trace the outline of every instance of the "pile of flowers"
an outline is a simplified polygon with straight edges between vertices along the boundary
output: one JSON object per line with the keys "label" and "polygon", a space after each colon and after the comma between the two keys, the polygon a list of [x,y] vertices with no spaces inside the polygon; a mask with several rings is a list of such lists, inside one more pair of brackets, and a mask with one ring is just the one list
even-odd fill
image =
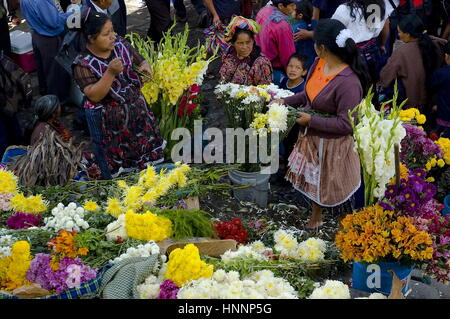
{"label": "pile of flowers", "polygon": [[[255,86],[248,86],[231,83],[217,85],[215,91],[216,96],[221,99],[224,104],[229,127],[247,129],[253,121],[256,114],[264,112],[264,108],[267,103],[275,99],[281,99],[293,95],[293,93],[289,91],[280,89],[275,85]],[[274,111],[279,109],[275,108]]]}
{"label": "pile of flowers", "polygon": [[13,244],[17,241],[12,235],[5,235],[0,237],[0,258],[7,257],[11,255],[11,248]]}
{"label": "pile of flowers", "polygon": [[125,216],[125,226],[128,237],[140,240],[150,241],[151,240],[158,242],[170,237],[172,233],[172,222],[167,218],[158,216],[148,211],[144,214],[139,214],[135,213],[131,210],[128,210]]}
{"label": "pile of flowers", "polygon": [[40,222],[41,222],[42,216],[41,214],[33,214],[18,212],[17,212],[13,214],[6,220],[6,224],[9,228],[14,229],[22,229],[26,228],[39,226]]}
{"label": "pile of flowers", "polygon": [[426,116],[420,113],[420,111],[416,108],[410,108],[405,110],[401,110],[399,114],[400,118],[401,121],[406,122],[411,122],[415,121],[417,124],[421,125],[425,123],[426,121]]}
{"label": "pile of flowers", "polygon": [[411,170],[419,168],[430,170],[433,164],[432,160],[434,159],[434,164],[436,165],[438,160],[443,158],[443,154],[440,146],[436,143],[427,137],[426,132],[416,126],[405,124],[404,125],[406,132],[406,136],[401,142],[401,149],[400,158],[403,163]]}
{"label": "pile of flowers", "polygon": [[121,214],[116,221],[114,221],[106,226],[106,239],[109,241],[113,241],[113,242],[125,240],[128,238],[127,232],[125,226],[125,214]]}
{"label": "pile of flowers", "polygon": [[254,134],[265,136],[270,132],[272,132],[280,134],[280,140],[284,139],[287,134],[295,123],[295,121],[298,111],[291,107],[276,103],[272,103],[269,107],[268,111],[265,114],[261,113],[254,113],[254,120],[249,126],[254,129]]}
{"label": "pile of flowers", "polygon": [[225,263],[229,263],[237,259],[243,259],[264,260],[268,260],[274,256],[272,248],[268,248],[260,241],[256,241],[248,245],[240,245],[236,251],[227,250],[224,254],[221,255],[221,260]]}
{"label": "pile of flowers", "polygon": [[[396,96],[394,99],[390,115],[390,119],[385,119],[384,108],[380,112],[376,111],[374,107],[371,103],[373,95],[370,91],[366,98],[349,113],[350,121],[353,129],[353,133],[355,141],[355,148],[358,152],[362,163],[365,188],[365,197],[366,205],[374,204],[376,198],[382,198],[384,194],[386,186],[395,174],[395,160],[394,145],[400,143],[406,134],[405,130],[400,119],[400,113],[402,105],[396,106]],[[357,112],[357,122],[355,123],[354,113]]]}
{"label": "pile of flowers", "polygon": [[232,239],[236,240],[239,244],[243,244],[245,245],[248,241],[248,232],[245,228],[240,219],[236,218],[231,221],[219,222],[213,222],[213,226],[216,231],[219,238],[222,239]]}
{"label": "pile of flowers", "polygon": [[443,216],[438,213],[427,213],[416,219],[416,225],[419,230],[427,232],[431,235],[433,242],[433,254],[432,258],[428,263],[424,264],[422,269],[425,273],[430,275],[437,280],[445,284],[450,283],[450,216]]}
{"label": "pile of flowers", "polygon": [[274,276],[272,272],[268,270],[259,271],[251,274],[241,279],[239,273],[234,271],[226,272],[223,270],[216,270],[210,279],[203,278],[198,280],[193,281],[180,289],[177,295],[178,299],[237,299],[241,298],[246,299],[296,299],[297,295],[295,290],[286,280]]}
{"label": "pile of flowers", "polygon": [[157,174],[154,167],[150,166],[146,169],[140,172],[140,176],[137,184],[129,186],[125,181],[119,181],[117,182],[122,191],[121,199],[117,198],[108,198],[107,205],[105,211],[113,216],[117,217],[129,210],[139,211],[144,209],[145,205],[147,207],[154,205],[160,197],[164,195],[173,187],[182,187],[186,185],[187,181],[186,175],[190,170],[190,166],[178,162],[174,164],[176,167],[168,172],[164,169],[161,170],[159,174]]}
{"label": "pile of flowers", "polygon": [[[189,31],[187,23],[184,32],[182,32],[172,35],[171,29],[166,32],[161,43],[155,48],[154,44],[136,34],[132,34],[128,36],[132,44],[149,63],[153,71],[153,76],[147,78],[142,88],[142,92],[156,117],[163,137],[168,142],[167,151],[169,155],[173,144],[171,140],[170,135],[174,129],[183,127],[190,128],[192,121],[200,117],[199,112],[195,112],[199,105],[195,103],[188,103],[192,94],[188,90],[201,85],[209,64],[216,56],[207,59],[206,47],[198,45],[196,48],[190,48],[187,44]],[[187,99],[183,105],[182,96]],[[184,112],[184,108],[188,109]]]}
{"label": "pile of flowers", "polygon": [[148,257],[152,255],[159,255],[160,251],[160,250],[159,246],[154,242],[152,241],[145,244],[141,244],[136,247],[132,247],[128,248],[126,252],[117,257],[113,260],[110,261],[110,263],[118,263],[118,262],[128,258],[141,257]]}
{"label": "pile of flowers", "polygon": [[166,271],[167,267],[167,263],[163,263],[157,275],[151,275],[145,279],[143,283],[137,286],[137,291],[141,299],[156,299],[160,295],[161,291],[161,287],[165,278]]}
{"label": "pile of flowers", "polygon": [[427,232],[419,231],[415,225],[414,219],[406,216],[396,216],[393,211],[384,209],[379,203],[375,205],[366,207],[357,212],[347,215],[342,221],[342,230],[339,231],[335,239],[337,248],[341,251],[340,256],[345,262],[351,260],[358,262],[398,261],[406,264],[427,262],[432,258],[433,252],[432,241],[431,237]]}
{"label": "pile of flowers", "polygon": [[165,278],[171,280],[179,287],[188,282],[194,280],[201,278],[210,278],[213,273],[213,266],[206,263],[200,259],[199,250],[194,244],[188,244],[183,249],[177,248],[170,253]]}
{"label": "pile of flowers", "polygon": [[179,291],[179,288],[173,281],[169,280],[164,280],[160,286],[160,292],[157,298],[158,299],[177,299],[177,295]]}
{"label": "pile of flowers", "polygon": [[349,287],[343,283],[339,281],[333,280],[328,280],[320,287],[315,288],[311,295],[310,294],[309,299],[351,299]]}
{"label": "pile of flowers", "polygon": [[27,279],[31,282],[38,283],[43,288],[49,290],[55,290],[56,294],[58,294],[68,289],[80,286],[83,283],[91,280],[95,278],[97,274],[97,270],[83,264],[82,260],[78,257],[74,258],[65,257],[57,263],[53,263],[53,257],[49,254],[39,253],[33,259],[27,274]]}
{"label": "pile of flowers", "polygon": [[54,255],[54,260],[61,259],[65,257],[74,258],[78,256],[86,256],[88,253],[88,249],[84,247],[78,247],[76,239],[77,232],[71,231],[61,230],[56,237],[49,241],[48,245]]}
{"label": "pile of flowers", "polygon": [[60,203],[54,208],[53,207],[52,212],[53,217],[44,218],[44,222],[45,224],[44,229],[48,229],[57,232],[61,230],[75,231],[79,232],[81,229],[85,229],[89,228],[89,224],[84,220],[84,215],[85,211],[83,207],[79,207],[73,202],[68,205],[64,207],[64,204]]}
{"label": "pile of flowers", "polygon": [[274,233],[274,238],[275,244],[273,249],[265,246],[261,241],[257,241],[245,246],[240,246],[237,251],[227,251],[221,256],[222,262],[229,263],[238,259],[268,260],[277,259],[287,259],[296,260],[309,263],[314,262],[319,262],[324,260],[327,247],[326,242],[318,238],[310,238],[300,243],[297,240],[292,234],[282,229],[281,229]]}
{"label": "pile of flowers", "polygon": [[26,197],[23,193],[19,192],[17,186],[17,177],[11,172],[4,169],[0,167],[0,211],[11,211],[26,213],[36,214],[44,212],[47,210],[47,202],[43,200],[41,195],[34,195]]}
{"label": "pile of flowers", "polygon": [[[31,258],[30,248],[30,244],[26,241],[17,241],[13,243],[9,254],[4,256],[0,258],[0,289],[9,290],[13,290],[19,287],[29,284],[26,277],[27,272],[30,266]],[[9,237],[8,240],[12,240]]]}

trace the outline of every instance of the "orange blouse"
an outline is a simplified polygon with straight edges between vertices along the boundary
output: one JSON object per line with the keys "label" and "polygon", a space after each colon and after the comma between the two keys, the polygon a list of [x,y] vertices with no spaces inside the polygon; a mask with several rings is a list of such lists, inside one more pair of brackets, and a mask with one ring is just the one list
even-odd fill
{"label": "orange blouse", "polygon": [[339,71],[329,76],[324,73],[325,60],[320,58],[315,68],[306,85],[306,93],[311,103],[315,98],[326,86],[335,76],[339,74],[342,70]]}

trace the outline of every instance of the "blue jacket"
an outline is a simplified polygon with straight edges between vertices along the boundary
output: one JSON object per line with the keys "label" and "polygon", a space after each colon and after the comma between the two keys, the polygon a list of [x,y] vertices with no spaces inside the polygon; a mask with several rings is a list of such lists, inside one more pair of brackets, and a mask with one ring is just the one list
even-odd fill
{"label": "blue jacket", "polygon": [[60,13],[52,0],[20,0],[20,4],[21,10],[31,29],[41,35],[53,37],[53,36],[57,36],[63,33],[66,25],[66,20],[71,14],[71,12],[65,13]]}

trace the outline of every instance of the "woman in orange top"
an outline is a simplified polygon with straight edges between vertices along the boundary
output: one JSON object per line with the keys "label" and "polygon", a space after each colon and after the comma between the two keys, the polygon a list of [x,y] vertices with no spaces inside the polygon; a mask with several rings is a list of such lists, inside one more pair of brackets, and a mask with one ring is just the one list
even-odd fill
{"label": "woman in orange top", "polygon": [[352,129],[348,116],[348,111],[354,108],[360,102],[367,91],[370,79],[367,69],[354,42],[351,38],[351,34],[340,21],[330,19],[326,19],[319,22],[314,35],[315,47],[318,57],[311,68],[306,80],[306,87],[305,91],[278,102],[294,106],[301,106],[322,113],[330,114],[331,118],[300,112],[297,123],[306,128],[300,134],[289,159],[289,168],[286,177],[300,193],[312,201],[312,215],[307,225],[307,229],[315,229],[323,225],[322,210],[326,209],[334,216],[352,212],[354,199],[354,194],[361,185],[359,156],[354,150],[354,141],[352,135]]}

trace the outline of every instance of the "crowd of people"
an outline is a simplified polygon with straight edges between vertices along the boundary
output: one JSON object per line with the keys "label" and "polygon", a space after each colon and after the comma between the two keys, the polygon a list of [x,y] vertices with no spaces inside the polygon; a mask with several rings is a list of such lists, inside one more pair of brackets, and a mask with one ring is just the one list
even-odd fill
{"label": "crowd of people", "polygon": [[[296,94],[278,102],[334,115],[326,118],[300,111],[296,125],[284,142],[282,154],[287,163],[286,179],[313,203],[309,228],[321,227],[324,208],[337,216],[355,206],[355,194],[362,188],[359,158],[353,147],[352,130],[347,113],[359,103],[371,87],[376,94],[376,107],[393,96],[394,83],[398,83],[400,100],[408,98],[407,107],[416,107],[429,118],[427,129],[436,131],[441,136],[450,137],[450,45],[447,41],[450,34],[449,1],[367,0],[273,0],[256,12],[251,8],[252,2],[244,0],[191,0],[198,15],[200,27],[226,23],[229,48],[222,56],[219,81],[248,85],[275,84]],[[76,30],[79,52],[72,62],[73,78],[84,95],[83,109],[92,141],[94,157],[103,178],[108,179],[128,170],[163,161],[164,142],[155,119],[140,91],[142,84],[141,73],[152,74],[150,66],[123,37],[127,32],[126,6],[124,0],[20,0],[21,11],[31,29],[41,97],[36,103],[37,124],[30,143],[36,143],[47,128],[53,129],[67,138],[71,137],[57,119],[67,100],[71,76],[56,59],[67,31],[66,20],[72,11],[66,9],[71,2],[82,7],[82,27]],[[169,0],[145,0],[149,10],[151,22],[147,35],[157,43],[171,24]],[[186,20],[186,10],[182,0],[174,0],[176,18],[182,22]],[[8,42],[1,40],[1,51],[6,55],[11,51]],[[13,15],[4,11],[0,15],[3,24]],[[2,130],[7,121],[2,114]],[[0,28],[2,40],[6,35]]]}

